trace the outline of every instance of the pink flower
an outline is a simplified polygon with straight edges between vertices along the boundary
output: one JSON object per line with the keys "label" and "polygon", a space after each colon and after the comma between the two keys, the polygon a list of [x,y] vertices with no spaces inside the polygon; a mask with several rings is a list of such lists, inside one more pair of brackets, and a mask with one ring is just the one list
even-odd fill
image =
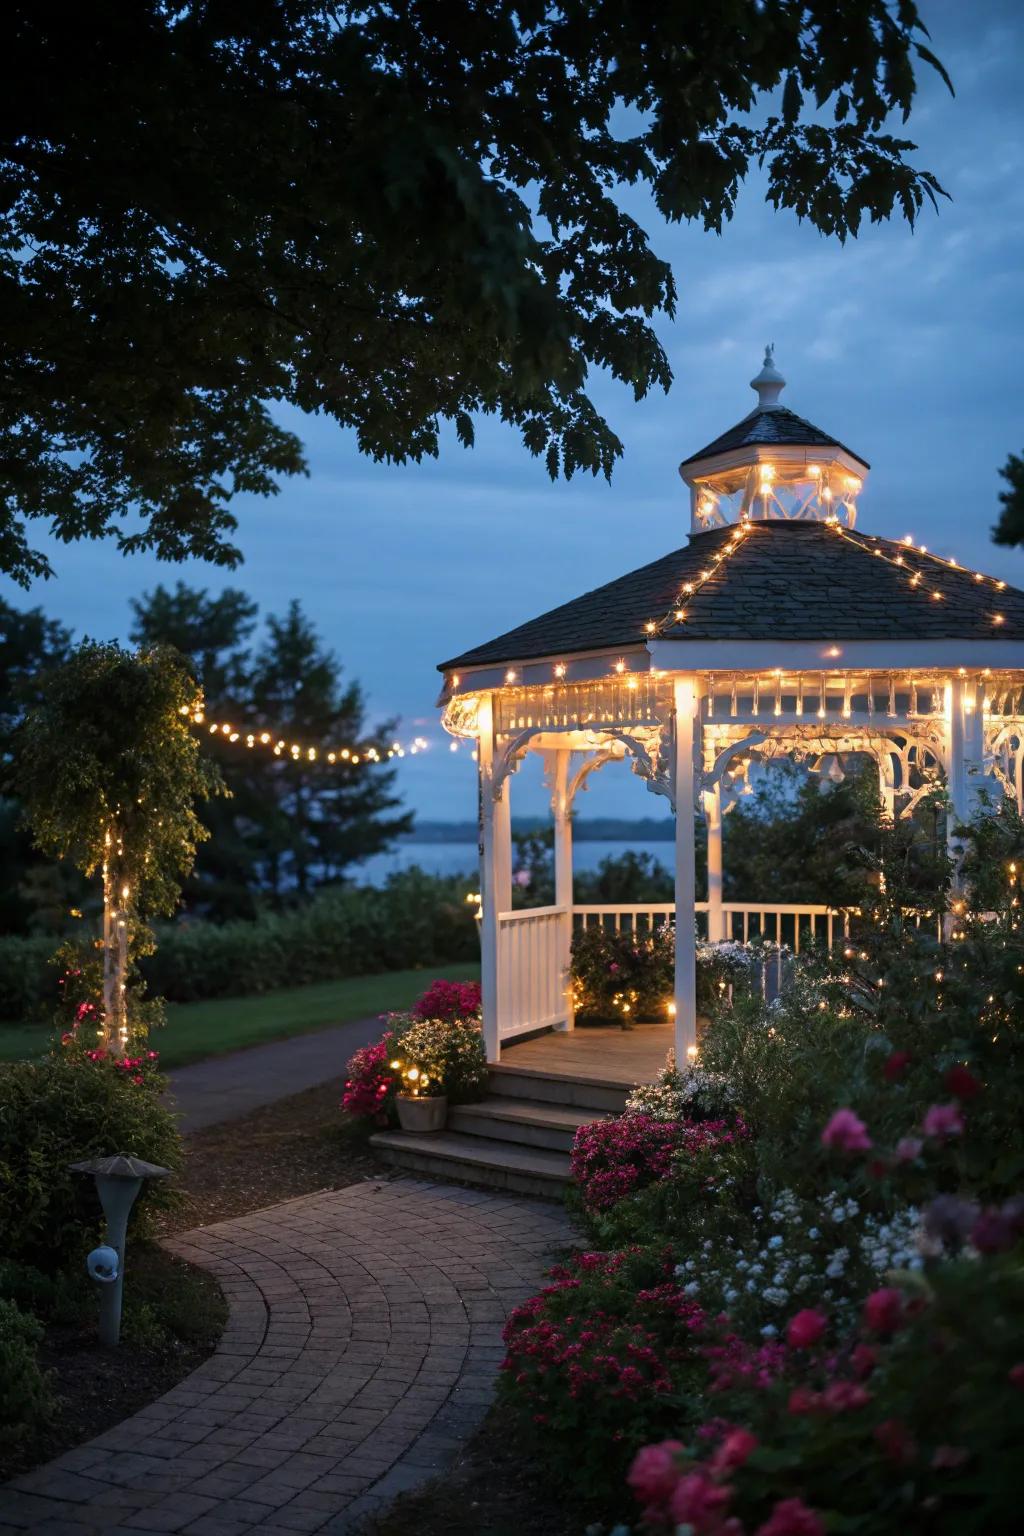
{"label": "pink flower", "polygon": [[681,1442],[671,1440],[643,1447],[634,1458],[627,1477],[628,1484],[639,1501],[646,1507],[660,1507],[666,1504],[680,1478],[680,1469],[677,1458],[685,1450]]}
{"label": "pink flower", "polygon": [[866,1126],[852,1110],[845,1108],[836,1111],[822,1132],[821,1141],[824,1146],[850,1152],[871,1150],[873,1144],[868,1134]]}
{"label": "pink flower", "polygon": [[874,1346],[862,1342],[857,1344],[851,1352],[850,1361],[855,1374],[860,1379],[864,1379],[871,1375],[877,1363],[878,1355]]}
{"label": "pink flower", "polygon": [[872,1293],[867,1299],[864,1310],[864,1320],[867,1327],[874,1332],[884,1335],[890,1335],[896,1332],[905,1322],[903,1294],[895,1287],[883,1287]]}
{"label": "pink flower", "polygon": [[1024,1389],[1024,1362],[1018,1363],[1011,1367],[1008,1373],[1008,1379],[1012,1385],[1020,1389]]}
{"label": "pink flower", "polygon": [[819,1394],[807,1386],[797,1386],[790,1393],[787,1406],[789,1414],[796,1416],[800,1416],[817,1411],[821,1406],[821,1398]]}
{"label": "pink flower", "polygon": [[844,1380],[835,1380],[826,1387],[822,1396],[823,1406],[829,1411],[839,1413],[853,1410],[865,1406],[871,1399],[871,1394],[860,1383]]}
{"label": "pink flower", "polygon": [[914,1161],[920,1154],[923,1149],[923,1141],[916,1137],[903,1137],[898,1142],[895,1149],[897,1161],[903,1163]]}
{"label": "pink flower", "polygon": [[757,1437],[746,1428],[738,1427],[728,1432],[713,1455],[709,1464],[713,1472],[718,1474],[731,1472],[744,1465],[759,1444]]}
{"label": "pink flower", "polygon": [[776,1503],[768,1520],[756,1530],[755,1536],[825,1536],[825,1526],[817,1514],[799,1498],[789,1498]]}
{"label": "pink flower", "polygon": [[671,1496],[668,1507],[670,1517],[675,1525],[689,1525],[698,1533],[711,1532],[717,1529],[732,1495],[732,1489],[714,1484],[702,1470],[680,1478]]}
{"label": "pink flower", "polygon": [[922,1128],[926,1136],[944,1140],[963,1134],[964,1123],[959,1104],[955,1103],[947,1104],[933,1104],[925,1114]]}
{"label": "pink flower", "polygon": [[981,1212],[972,1227],[970,1235],[972,1242],[979,1252],[989,1254],[1007,1251],[1015,1245],[1017,1235],[1013,1221],[1001,1211],[996,1209],[989,1209]]}
{"label": "pink flower", "polygon": [[827,1319],[824,1314],[814,1309],[803,1309],[790,1320],[787,1331],[787,1342],[793,1349],[808,1349],[821,1338],[827,1328]]}

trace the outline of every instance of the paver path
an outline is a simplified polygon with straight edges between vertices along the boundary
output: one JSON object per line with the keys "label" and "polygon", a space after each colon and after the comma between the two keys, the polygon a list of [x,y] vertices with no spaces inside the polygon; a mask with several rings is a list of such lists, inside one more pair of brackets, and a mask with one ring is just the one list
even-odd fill
{"label": "paver path", "polygon": [[179,1128],[186,1133],[244,1115],[251,1110],[335,1078],[342,1079],[347,1061],[354,1051],[379,1036],[381,1028],[379,1015],[215,1057],[170,1071],[170,1095],[179,1114]]}
{"label": "paver path", "polygon": [[308,1196],[187,1234],[171,1243],[174,1250],[216,1272],[231,1302],[230,1320],[217,1353],[168,1395],[89,1443],[0,1489],[0,1536],[27,1530],[42,1536],[184,1532],[190,1536],[292,1536],[298,1532],[345,1532],[401,1491],[437,1474],[481,1420],[492,1397],[501,1350],[500,1328],[509,1309],[534,1290],[554,1251],[571,1240],[571,1226],[559,1206],[402,1178]]}

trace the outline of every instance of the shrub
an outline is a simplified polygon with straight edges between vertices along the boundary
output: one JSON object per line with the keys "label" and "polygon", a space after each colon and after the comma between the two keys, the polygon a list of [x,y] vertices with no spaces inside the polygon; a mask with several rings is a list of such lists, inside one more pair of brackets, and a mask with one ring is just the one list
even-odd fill
{"label": "shrub", "polygon": [[341,1106],[345,1112],[356,1119],[366,1119],[378,1125],[387,1124],[390,1119],[394,1095],[398,1088],[400,1080],[398,1071],[391,1065],[395,1044],[395,1033],[388,1029],[380,1040],[356,1051],[347,1064]]}
{"label": "shrub", "polygon": [[[141,1064],[127,1068],[97,1055],[95,1060],[75,1051],[36,1062],[17,1063],[0,1070],[0,1226],[8,1259],[50,1271],[76,1263],[99,1231],[101,1215],[92,1179],[69,1172],[69,1163],[123,1151],[173,1169],[180,1164],[180,1139],[171,1115],[161,1102],[162,1080]],[[161,1181],[149,1181],[138,1198],[136,1212],[174,1198]]]}
{"label": "shrub", "polygon": [[418,1018],[397,1037],[396,1053],[406,1067],[412,1065],[425,1075],[454,1103],[467,1103],[481,1097],[488,1083],[488,1070],[479,1020],[475,1018]]}
{"label": "shrub", "polygon": [[478,982],[453,982],[445,980],[436,980],[413,1005],[412,1013],[416,1018],[444,1020],[480,1018],[481,1010],[481,988]]}
{"label": "shrub", "polygon": [[677,1165],[716,1158],[720,1151],[745,1138],[748,1134],[742,1119],[700,1122],[660,1121],[643,1114],[627,1114],[615,1119],[584,1125],[576,1132],[569,1168],[586,1211],[603,1212],[653,1182],[667,1178]]}
{"label": "shrub", "polygon": [[674,994],[674,934],[671,925],[664,924],[647,933],[591,926],[578,931],[573,935],[571,968],[576,1008],[579,1014],[615,1019],[624,1025],[636,1019],[664,1019]]}
{"label": "shrub", "polygon": [[0,1428],[8,1445],[16,1444],[26,1438],[52,1415],[54,1406],[48,1383],[38,1364],[37,1347],[43,1333],[42,1327],[35,1319],[21,1312],[15,1303],[0,1297]]}
{"label": "shrub", "polygon": [[583,1253],[553,1270],[550,1285],[511,1313],[503,1332],[507,1353],[503,1366],[503,1391],[522,1406],[524,1427],[532,1433],[537,1458],[567,1484],[592,1497],[621,1498],[621,1484],[631,1454],[643,1440],[679,1424],[680,1409],[703,1372],[699,1352],[706,1322],[701,1309],[684,1295],[664,1254],[636,1250],[610,1254]]}
{"label": "shrub", "polygon": [[[327,889],[294,911],[265,914],[253,922],[239,921],[221,925],[190,919],[155,926],[156,951],[141,959],[139,970],[152,993],[177,1003],[249,995],[289,986],[479,958],[479,943],[472,911],[465,903],[465,883],[457,878],[435,877],[413,868],[392,875],[384,887],[347,887]],[[50,1019],[59,999],[56,977],[50,967],[52,939],[0,938],[0,1019],[9,1021]]]}

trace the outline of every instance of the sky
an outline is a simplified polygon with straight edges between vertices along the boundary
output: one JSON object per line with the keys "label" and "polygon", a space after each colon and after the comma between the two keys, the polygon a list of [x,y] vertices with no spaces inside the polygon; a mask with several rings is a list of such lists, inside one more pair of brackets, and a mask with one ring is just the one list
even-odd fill
{"label": "sky", "polygon": [[[57,575],[25,592],[0,577],[0,595],[19,607],[39,605],[83,636],[127,640],[132,596],[179,579],[213,590],[240,585],[268,612],[279,613],[297,596],[325,640],[367,692],[372,717],[402,716],[402,736],[425,735],[431,749],[399,767],[399,789],[421,818],[474,819],[476,770],[465,754],[452,755],[437,722],[437,663],[686,543],[690,509],[677,464],[752,409],[749,383],[770,340],[787,383],[782,402],[836,436],[873,465],[859,503],[858,527],[893,538],[910,533],[933,549],[1024,587],[1024,552],[995,548],[988,537],[998,509],[999,466],[1024,448],[1024,92],[1024,7],[1019,0],[920,0],[934,49],[953,77],[956,99],[926,67],[911,122],[892,129],[920,146],[914,161],[935,173],[953,200],[923,214],[913,233],[901,221],[870,228],[843,246],[763,203],[763,181],[750,177],[734,220],[719,237],[694,226],[668,226],[634,193],[628,200],[675,271],[680,297],[677,316],[656,326],[675,373],[673,388],[641,400],[597,374],[590,392],[626,447],[611,484],[585,476],[554,484],[511,429],[481,421],[476,448],[466,452],[448,434],[439,460],[400,468],[360,458],[352,435],[328,421],[280,413],[304,438],[311,473],[268,501],[241,497],[234,503],[245,564],[231,574],[196,562],[169,567],[148,556],[121,557],[110,544],[46,545]],[[583,815],[661,816],[668,810],[621,767],[594,776]],[[513,813],[536,814],[546,802],[534,767],[522,769],[513,787]]]}

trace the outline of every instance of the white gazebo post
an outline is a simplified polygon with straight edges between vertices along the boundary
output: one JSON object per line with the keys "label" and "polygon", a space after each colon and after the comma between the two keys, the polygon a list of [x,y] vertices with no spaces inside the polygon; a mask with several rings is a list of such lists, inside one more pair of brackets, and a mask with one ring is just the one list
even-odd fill
{"label": "white gazebo post", "polygon": [[723,837],[721,784],[717,780],[711,789],[704,792],[703,801],[707,834],[707,862],[708,940],[714,943],[721,942],[727,937],[723,909]]}
{"label": "white gazebo post", "polygon": [[552,794],[552,806],[554,826],[554,863],[555,905],[562,910],[559,922],[558,965],[564,991],[566,1016],[564,1023],[557,1027],[563,1030],[572,1030],[574,1026],[574,1011],[571,978],[571,953],[573,926],[573,864],[571,810],[569,799],[569,776],[571,753],[569,748],[557,748],[546,755]]}
{"label": "white gazebo post", "polygon": [[482,1024],[487,1061],[497,1063],[500,1058],[500,1015],[503,988],[502,951],[499,916],[511,907],[511,825],[508,780],[501,786],[499,798],[495,799],[495,737],[492,694],[481,698],[479,714],[478,771],[480,806],[481,908],[481,994]]}
{"label": "white gazebo post", "polygon": [[947,825],[947,848],[954,862],[953,887],[960,889],[959,865],[963,851],[963,841],[956,835],[955,828],[970,821],[975,809],[976,791],[983,781],[984,765],[984,686],[981,679],[957,675],[951,679],[946,691],[946,784],[950,804]]}
{"label": "white gazebo post", "polygon": [[694,766],[696,713],[699,702],[694,676],[681,675],[673,679],[674,723],[675,883],[675,1030],[674,1039],[677,1067],[683,1067],[696,1053],[696,964],[695,817],[694,812],[695,778]]}

